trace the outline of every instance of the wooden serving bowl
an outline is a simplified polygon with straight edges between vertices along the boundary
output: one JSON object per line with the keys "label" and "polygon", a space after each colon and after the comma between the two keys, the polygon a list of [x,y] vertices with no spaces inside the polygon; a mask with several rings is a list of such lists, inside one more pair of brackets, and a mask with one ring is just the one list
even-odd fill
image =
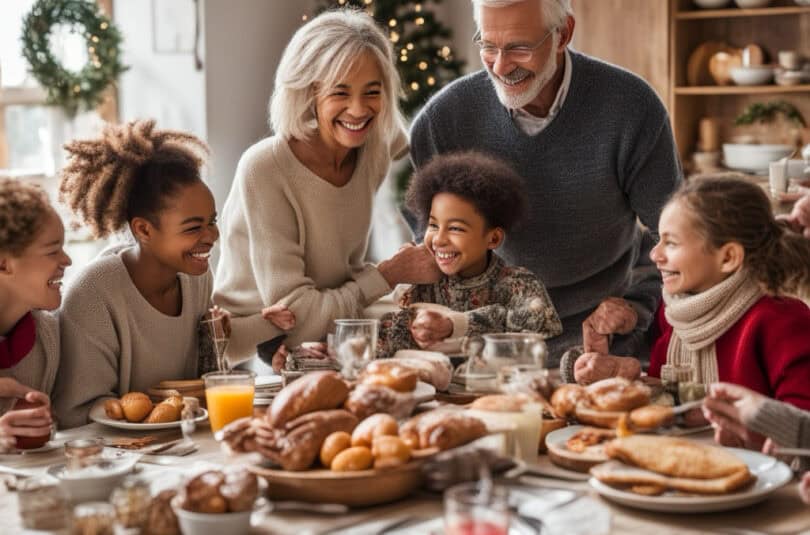
{"label": "wooden serving bowl", "polygon": [[315,503],[336,503],[354,507],[362,507],[391,502],[404,498],[420,487],[423,481],[422,468],[423,459],[414,459],[404,465],[386,469],[373,469],[360,471],[336,472],[326,469],[317,469],[302,471],[289,471],[253,466],[248,469],[268,481],[267,497],[272,500],[291,500]]}

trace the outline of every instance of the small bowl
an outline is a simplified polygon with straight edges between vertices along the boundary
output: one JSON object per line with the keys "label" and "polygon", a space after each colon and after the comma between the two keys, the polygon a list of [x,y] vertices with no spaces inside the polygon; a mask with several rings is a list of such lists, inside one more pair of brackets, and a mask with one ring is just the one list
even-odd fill
{"label": "small bowl", "polygon": [[767,174],[770,162],[776,161],[789,155],[794,151],[794,147],[790,145],[768,144],[730,144],[728,143],[723,145],[723,157],[725,166],[732,169],[749,172]]}
{"label": "small bowl", "polygon": [[722,8],[729,4],[730,0],[693,0],[694,4],[698,7],[704,9],[715,9]]}
{"label": "small bowl", "polygon": [[[47,468],[47,473],[55,478],[60,482],[60,486],[73,503],[79,503],[93,501],[107,501],[113,490],[122,482],[125,477],[131,473],[139,456],[135,455],[129,455],[119,459],[105,460],[98,466],[85,468],[87,475],[73,475],[66,470],[66,465],[62,463],[51,465]],[[109,469],[102,469],[97,467],[105,465]]]}
{"label": "small bowl", "polygon": [[804,71],[798,70],[781,70],[775,73],[775,81],[777,85],[784,86],[798,85],[805,81],[809,77]]}
{"label": "small bowl", "polygon": [[235,513],[224,513],[216,514],[192,512],[183,509],[173,502],[172,506],[179,523],[181,533],[199,535],[245,535],[249,533],[251,525],[250,521],[252,510]]}
{"label": "small bowl", "polygon": [[772,0],[735,0],[736,5],[740,8],[746,9],[755,8],[765,7],[769,5]]}
{"label": "small bowl", "polygon": [[730,70],[730,75],[732,79],[737,85],[744,86],[751,86],[768,84],[773,80],[774,74],[774,69],[770,66],[750,66],[742,67],[732,67]]}

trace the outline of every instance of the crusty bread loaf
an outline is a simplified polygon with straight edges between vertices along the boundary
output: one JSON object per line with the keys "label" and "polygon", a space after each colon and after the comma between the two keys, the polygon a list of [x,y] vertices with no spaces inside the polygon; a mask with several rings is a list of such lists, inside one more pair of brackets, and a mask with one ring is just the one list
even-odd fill
{"label": "crusty bread loaf", "polygon": [[338,373],[331,371],[319,371],[306,374],[281,390],[274,400],[266,415],[268,422],[272,427],[281,428],[290,421],[300,416],[311,412],[338,408],[344,403],[348,395],[349,389]]}
{"label": "crusty bread loaf", "polygon": [[632,466],[616,460],[597,465],[591,468],[591,474],[603,483],[611,485],[644,486],[655,486],[692,493],[703,494],[723,494],[731,492],[747,484],[753,477],[745,466],[722,477],[698,479],[692,478],[671,477],[648,470]]}
{"label": "crusty bread loaf", "polygon": [[416,371],[421,381],[431,384],[439,391],[446,391],[450,384],[452,376],[452,366],[447,356],[426,352],[409,351],[407,357],[397,357],[385,360],[388,362],[394,362],[412,369]]}
{"label": "crusty bread loaf", "polygon": [[552,394],[550,402],[557,416],[561,418],[570,418],[574,416],[577,405],[588,402],[588,394],[584,387],[573,384],[565,384],[556,389]]}
{"label": "crusty bread loaf", "polygon": [[641,382],[631,381],[620,376],[595,382],[586,388],[591,405],[596,409],[606,411],[629,411],[650,403],[651,389]]}
{"label": "crusty bread loaf", "polygon": [[354,414],[358,419],[363,420],[376,413],[386,413],[396,418],[405,418],[409,416],[417,403],[413,395],[409,393],[401,393],[385,386],[358,384],[350,393],[344,405],[345,409]]}
{"label": "crusty bread loaf", "polygon": [[171,403],[162,402],[154,406],[152,410],[143,422],[149,424],[174,422],[179,420],[181,412],[176,406]]}
{"label": "crusty bread loaf", "polygon": [[419,415],[403,425],[400,430],[400,438],[413,449],[425,449],[434,447],[443,450],[450,449],[468,443],[487,434],[486,424],[477,418],[469,416],[461,412],[436,410]]}

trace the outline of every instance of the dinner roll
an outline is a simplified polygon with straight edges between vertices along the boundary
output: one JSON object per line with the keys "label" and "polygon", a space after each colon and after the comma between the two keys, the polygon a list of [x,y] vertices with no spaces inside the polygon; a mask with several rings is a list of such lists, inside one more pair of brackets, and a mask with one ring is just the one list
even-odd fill
{"label": "dinner roll", "polygon": [[329,434],[321,447],[319,458],[322,464],[327,468],[331,467],[332,462],[339,453],[351,447],[351,443],[352,439],[349,433],[343,431],[339,431]]}
{"label": "dinner roll", "polygon": [[121,397],[120,402],[124,415],[129,422],[141,422],[151,411],[153,407],[153,403],[146,394],[139,392],[131,392]]}
{"label": "dinner roll", "polygon": [[371,451],[368,447],[360,446],[349,448],[340,452],[332,461],[330,468],[331,470],[340,472],[364,470],[371,468],[373,463],[373,457]]}
{"label": "dinner roll", "polygon": [[399,429],[397,422],[390,414],[379,413],[371,416],[361,421],[352,433],[351,442],[351,446],[360,446],[371,447],[375,437],[388,435],[397,436]]}

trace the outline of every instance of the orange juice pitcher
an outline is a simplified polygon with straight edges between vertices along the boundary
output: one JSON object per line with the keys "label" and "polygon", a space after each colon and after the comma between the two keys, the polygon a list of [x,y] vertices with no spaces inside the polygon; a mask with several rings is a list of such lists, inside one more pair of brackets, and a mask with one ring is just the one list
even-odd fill
{"label": "orange juice pitcher", "polygon": [[228,372],[213,372],[204,375],[207,408],[212,431],[216,432],[232,421],[243,417],[252,416],[253,408],[255,372],[237,370]]}

